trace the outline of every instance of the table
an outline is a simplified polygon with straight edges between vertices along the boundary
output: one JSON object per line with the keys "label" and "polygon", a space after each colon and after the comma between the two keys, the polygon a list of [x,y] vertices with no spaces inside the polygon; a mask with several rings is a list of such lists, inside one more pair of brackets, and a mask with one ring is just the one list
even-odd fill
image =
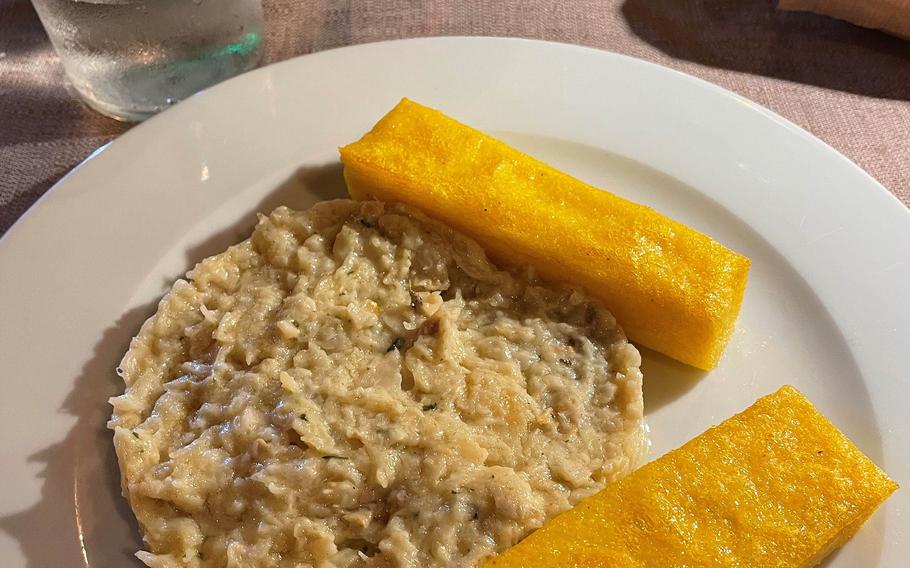
{"label": "table", "polygon": [[[579,44],[630,55],[698,76],[754,100],[810,131],[865,169],[905,204],[910,206],[910,59],[910,42],[818,15],[775,11],[772,0],[733,1],[715,0],[532,0],[473,0],[460,2],[403,0],[264,0],[267,38],[264,64],[303,54],[352,44],[420,36],[461,35],[516,36]],[[63,71],[28,0],[0,0],[0,236],[54,183],[97,148],[131,128],[84,107],[66,83]],[[820,187],[819,204],[825,201]]]}

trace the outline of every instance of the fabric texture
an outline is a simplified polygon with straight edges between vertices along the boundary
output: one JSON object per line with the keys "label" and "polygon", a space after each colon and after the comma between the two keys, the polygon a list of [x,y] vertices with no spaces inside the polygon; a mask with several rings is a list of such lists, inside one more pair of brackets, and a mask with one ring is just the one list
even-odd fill
{"label": "fabric texture", "polygon": [[859,2],[855,0],[780,0],[778,7],[785,10],[806,11],[826,15],[845,20],[861,26],[885,31],[906,38],[910,38],[910,0],[878,0]]}
{"label": "fabric texture", "polygon": [[[451,35],[517,36],[578,44],[630,55],[695,75],[745,96],[800,125],[847,156],[888,188],[897,198],[910,206],[910,42],[813,13],[778,11],[773,0],[577,0],[570,2],[559,0],[471,0],[457,3],[438,0],[264,0],[266,19],[266,52],[263,64],[335,47],[398,38]],[[64,73],[28,0],[0,0],[0,235],[4,232],[57,180],[96,149],[131,127],[98,114],[84,106],[66,82]]]}

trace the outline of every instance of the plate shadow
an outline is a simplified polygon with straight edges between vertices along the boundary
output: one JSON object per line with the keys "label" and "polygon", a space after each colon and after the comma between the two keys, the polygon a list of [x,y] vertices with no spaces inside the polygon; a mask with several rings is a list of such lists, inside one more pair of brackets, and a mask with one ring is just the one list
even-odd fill
{"label": "plate shadow", "polygon": [[[154,302],[128,311],[103,333],[94,350],[92,359],[84,365],[60,411],[76,418],[76,422],[63,440],[30,456],[30,461],[45,464],[40,476],[44,479],[40,500],[29,509],[0,518],[0,529],[17,540],[30,568],[73,566],[77,558],[82,558],[85,566],[124,566],[133,553],[141,547],[141,540],[130,510],[120,491],[120,477],[110,431],[105,427],[111,411],[107,399],[123,391],[115,370],[133,335],[145,319],[154,312]],[[142,566],[137,559],[129,565]],[[112,517],[124,522],[111,522]]]}
{"label": "plate shadow", "polygon": [[[143,547],[137,524],[127,503],[121,494],[119,469],[112,442],[112,433],[105,427],[112,411],[107,399],[123,392],[122,380],[114,373],[132,338],[146,319],[155,313],[157,300],[127,310],[104,332],[94,348],[90,360],[83,366],[59,412],[74,417],[76,421],[64,439],[33,454],[28,460],[44,465],[40,475],[43,481],[40,499],[30,508],[0,518],[0,529],[18,542],[29,568],[77,566],[143,566],[132,554]],[[269,193],[238,222],[187,250],[188,269],[206,257],[219,252],[247,237],[258,212],[268,212],[280,205],[303,209],[320,200],[346,197],[346,191],[340,162],[313,167],[303,167]],[[172,280],[183,275],[174,273]]]}
{"label": "plate shadow", "polygon": [[321,165],[300,167],[287,179],[266,195],[257,205],[235,222],[211,236],[187,249],[186,258],[188,263],[187,271],[202,260],[225,250],[230,246],[248,238],[257,221],[258,213],[267,214],[282,205],[299,210],[307,209],[319,201],[348,198],[341,162],[332,162]]}
{"label": "plate shadow", "polygon": [[647,416],[666,405],[678,399],[694,388],[707,372],[684,364],[662,354],[647,348],[636,345],[642,357],[641,369],[644,377],[643,382],[643,390],[645,414]]}

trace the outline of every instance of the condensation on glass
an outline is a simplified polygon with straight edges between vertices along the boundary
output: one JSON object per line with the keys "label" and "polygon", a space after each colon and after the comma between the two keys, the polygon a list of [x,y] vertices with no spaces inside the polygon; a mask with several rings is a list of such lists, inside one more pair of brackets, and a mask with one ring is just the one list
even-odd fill
{"label": "condensation on glass", "polygon": [[262,46],[262,0],[32,0],[73,85],[91,107],[107,115],[126,121],[140,121],[209,86],[255,67],[259,62]]}

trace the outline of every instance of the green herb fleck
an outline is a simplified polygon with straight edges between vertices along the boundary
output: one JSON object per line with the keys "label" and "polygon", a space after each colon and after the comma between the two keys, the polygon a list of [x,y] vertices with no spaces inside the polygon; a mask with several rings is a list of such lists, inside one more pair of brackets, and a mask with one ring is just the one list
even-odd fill
{"label": "green herb fleck", "polygon": [[400,351],[404,344],[404,339],[399,337],[395,339],[392,343],[387,349],[386,353],[396,350]]}
{"label": "green herb fleck", "polygon": [[588,324],[593,323],[597,318],[597,311],[594,305],[588,305],[587,307],[586,318]]}
{"label": "green herb fleck", "polygon": [[562,364],[567,366],[571,366],[572,362],[569,359],[561,358],[557,361]]}
{"label": "green herb fleck", "polygon": [[423,411],[429,411],[433,410],[437,408],[437,403],[433,403],[425,405],[422,406]]}
{"label": "green herb fleck", "polygon": [[346,460],[350,458],[348,458],[343,456],[333,455],[325,455],[327,456],[322,456],[322,459],[326,460],[335,459],[339,459]]}

